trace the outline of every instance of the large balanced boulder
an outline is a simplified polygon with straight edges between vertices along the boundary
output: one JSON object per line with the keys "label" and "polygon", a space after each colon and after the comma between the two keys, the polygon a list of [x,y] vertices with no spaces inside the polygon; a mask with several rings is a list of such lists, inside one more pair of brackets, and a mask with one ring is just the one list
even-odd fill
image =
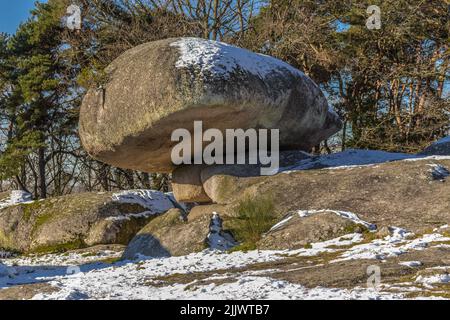
{"label": "large balanced boulder", "polygon": [[113,62],[106,70],[106,81],[98,88],[91,88],[84,98],[80,115],[80,136],[83,145],[90,155],[101,161],[118,167],[149,172],[172,172],[175,168],[171,160],[171,151],[176,143],[171,141],[172,131],[183,127],[193,133],[194,121],[203,121],[203,129],[215,128],[221,130],[239,128],[280,129],[280,148],[307,150],[338,131],[342,126],[338,116],[330,110],[326,99],[317,85],[300,71],[277,59],[219,42],[195,38],[174,38],[144,44],[127,51]]}
{"label": "large balanced boulder", "polygon": [[117,193],[88,193],[76,194],[32,202],[21,203],[9,206],[0,210],[0,249],[28,253],[61,251],[103,244],[127,244],[139,230],[155,217],[173,208],[174,204],[169,195],[159,192],[147,190],[136,190]]}

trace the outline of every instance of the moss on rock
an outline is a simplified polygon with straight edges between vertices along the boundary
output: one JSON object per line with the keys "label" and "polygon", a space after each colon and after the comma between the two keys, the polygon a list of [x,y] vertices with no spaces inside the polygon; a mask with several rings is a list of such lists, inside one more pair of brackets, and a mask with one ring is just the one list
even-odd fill
{"label": "moss on rock", "polygon": [[100,244],[127,244],[138,231],[154,217],[142,217],[131,215],[144,212],[149,210],[138,204],[116,202],[112,200],[112,193],[81,193],[27,203],[20,204],[2,209],[0,216],[0,248],[23,252],[25,253],[32,252],[44,253],[65,251]]}

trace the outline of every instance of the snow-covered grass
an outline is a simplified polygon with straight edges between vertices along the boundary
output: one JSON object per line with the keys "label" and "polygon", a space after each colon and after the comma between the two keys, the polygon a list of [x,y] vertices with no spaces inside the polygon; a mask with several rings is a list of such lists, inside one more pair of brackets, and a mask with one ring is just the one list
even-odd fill
{"label": "snow-covered grass", "polygon": [[413,250],[423,250],[430,246],[432,243],[445,242],[450,241],[450,238],[449,238],[437,233],[430,234],[426,234],[420,237],[413,239],[406,239],[411,236],[408,232],[406,235],[403,233],[397,233],[386,237],[382,239],[377,239],[369,243],[365,243],[354,246],[342,254],[339,258],[334,260],[334,262],[349,260],[374,259],[383,260],[385,259],[399,256]]}
{"label": "snow-covered grass", "polygon": [[[270,276],[276,269],[271,268],[269,263],[295,256],[313,257],[322,253],[338,253],[341,257],[328,263],[352,259],[384,259],[414,250],[422,250],[438,242],[450,240],[438,233],[427,234],[414,239],[410,238],[411,234],[400,228],[394,229],[391,236],[365,243],[362,234],[351,234],[327,241],[312,244],[310,248],[295,250],[259,250],[227,253],[211,250],[179,257],[153,259],[142,257],[133,261],[123,261],[110,264],[94,261],[120,256],[119,252],[104,250],[92,255],[75,253],[6,259],[5,264],[10,268],[0,265],[3,277],[0,274],[0,288],[6,288],[14,285],[47,282],[57,289],[52,293],[38,294],[34,299],[402,299],[409,287],[400,292],[389,292],[357,287],[350,290],[331,288],[306,288],[301,285],[275,279]],[[162,283],[158,278],[176,275],[190,275],[203,272],[209,272],[208,281],[202,283],[195,280],[185,283],[172,282]],[[245,271],[239,272],[240,268],[263,262],[268,263],[266,270]],[[430,278],[418,279],[418,282],[448,283],[448,278]],[[402,263],[411,267],[419,267],[421,263],[416,260]],[[305,268],[320,268],[322,264],[316,264]],[[73,270],[80,271],[72,274]]]}
{"label": "snow-covered grass", "polygon": [[399,294],[381,293],[370,289],[358,288],[351,290],[324,288],[307,289],[303,286],[262,276],[255,276],[250,273],[234,275],[224,283],[214,284],[215,280],[226,279],[229,275],[211,276],[209,284],[196,286],[196,282],[186,284],[169,284],[165,286],[152,286],[150,280],[157,277],[236,268],[259,262],[266,262],[272,259],[282,259],[269,251],[237,252],[229,254],[220,254],[217,252],[207,251],[183,257],[145,260],[133,262],[124,262],[109,266],[102,264],[93,264],[80,266],[81,273],[68,274],[68,267],[55,267],[18,269],[16,277],[8,278],[9,283],[25,283],[47,281],[58,290],[53,293],[47,294],[38,294],[34,299],[237,299],[373,299],[386,298],[393,299],[403,297]]}
{"label": "snow-covered grass", "polygon": [[428,287],[431,287],[436,284],[446,284],[450,283],[450,274],[448,273],[443,273],[441,274],[437,274],[429,276],[423,276],[421,275],[416,278],[416,282],[420,283]]}
{"label": "snow-covered grass", "polygon": [[357,244],[363,241],[364,239],[362,235],[358,233],[353,234],[349,234],[333,239],[321,242],[316,243],[312,243],[309,248],[290,250],[285,251],[284,254],[291,256],[313,257],[323,253],[332,253],[337,252],[345,250],[338,247],[344,247]]}
{"label": "snow-covered grass", "polygon": [[[276,299],[291,300],[325,300],[358,299],[362,300],[375,299],[400,299],[404,296],[400,294],[381,292],[372,289],[356,288],[352,290],[328,288],[319,287],[311,289],[306,288],[300,285],[273,279],[269,277],[249,276],[239,276],[231,282],[222,283],[217,285],[213,283],[205,285],[197,286],[190,284],[188,291],[187,286],[182,284],[175,284],[163,289],[149,286],[138,286],[129,291],[124,291],[119,294],[109,295],[107,290],[103,292],[105,299],[147,299],[150,297],[155,300],[177,299],[190,300],[228,300],[232,299],[253,300],[261,299],[272,300]],[[89,297],[90,292],[81,291],[76,289],[76,284],[82,281],[79,277],[73,279],[74,287],[70,288],[66,287],[59,292],[54,294],[44,294],[38,295],[33,299],[61,299],[72,298],[75,296]]]}
{"label": "snow-covered grass", "polygon": [[70,252],[59,254],[37,255],[15,257],[5,260],[6,263],[11,266],[17,265],[22,266],[53,266],[76,265],[82,265],[87,264],[101,260],[119,259],[123,252],[120,250],[101,249],[94,252]]}

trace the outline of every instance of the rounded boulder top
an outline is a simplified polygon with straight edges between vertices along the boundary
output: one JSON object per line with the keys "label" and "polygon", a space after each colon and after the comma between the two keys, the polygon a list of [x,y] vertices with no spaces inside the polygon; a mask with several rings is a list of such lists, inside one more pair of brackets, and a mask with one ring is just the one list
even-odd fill
{"label": "rounded boulder top", "polygon": [[80,135],[83,146],[90,155],[99,160],[117,167],[148,172],[172,172],[175,168],[171,160],[171,151],[176,142],[171,141],[172,132],[177,129],[186,129],[193,133],[194,121],[202,121],[204,130],[215,128],[223,132],[227,129],[280,129],[280,148],[285,149],[307,150],[339,131],[342,126],[341,120],[329,107],[323,94],[317,85],[300,71],[280,60],[220,42],[196,38],[173,38],[143,44],[125,52],[107,67],[105,83],[88,91],[82,103],[80,115]]}

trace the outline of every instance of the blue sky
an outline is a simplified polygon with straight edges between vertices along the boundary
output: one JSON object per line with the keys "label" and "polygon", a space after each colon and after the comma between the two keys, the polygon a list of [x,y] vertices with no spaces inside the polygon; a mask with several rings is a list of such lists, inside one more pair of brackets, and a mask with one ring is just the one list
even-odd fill
{"label": "blue sky", "polygon": [[[29,12],[34,6],[35,0],[0,0],[0,32],[4,32],[6,33],[13,34],[21,22],[25,21],[29,16]],[[40,0],[41,3],[46,1]]]}

